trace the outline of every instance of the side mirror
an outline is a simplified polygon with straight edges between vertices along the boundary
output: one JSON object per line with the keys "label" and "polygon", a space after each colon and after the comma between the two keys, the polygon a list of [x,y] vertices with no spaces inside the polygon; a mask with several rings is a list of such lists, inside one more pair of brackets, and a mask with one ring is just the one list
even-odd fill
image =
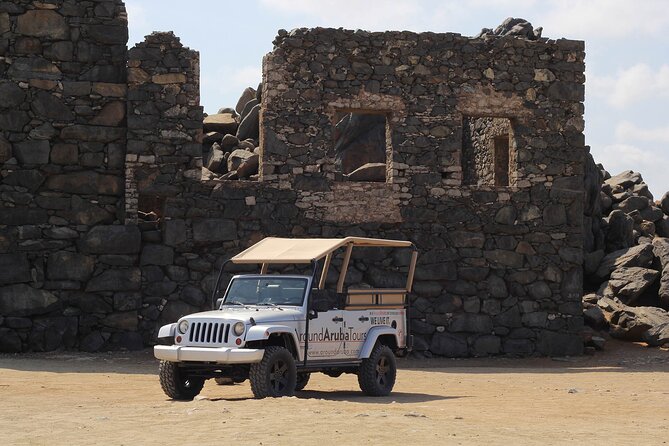
{"label": "side mirror", "polygon": [[215,309],[219,309],[220,308],[222,303],[224,300],[224,298],[219,298],[215,300],[217,301],[216,302]]}
{"label": "side mirror", "polygon": [[318,317],[318,313],[317,311],[312,309],[313,310],[309,310],[307,315],[310,320],[314,319]]}

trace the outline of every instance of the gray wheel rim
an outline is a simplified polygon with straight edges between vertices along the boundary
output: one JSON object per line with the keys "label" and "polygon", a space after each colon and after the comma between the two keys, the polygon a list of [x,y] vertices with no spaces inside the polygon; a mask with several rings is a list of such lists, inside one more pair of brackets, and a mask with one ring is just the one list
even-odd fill
{"label": "gray wheel rim", "polygon": [[287,387],[288,379],[288,374],[289,370],[288,365],[285,361],[281,360],[277,360],[272,366],[270,373],[270,386],[274,392],[279,393],[283,391]]}
{"label": "gray wheel rim", "polygon": [[384,388],[388,385],[390,370],[390,364],[386,356],[382,355],[379,359],[376,366],[376,381],[378,385]]}

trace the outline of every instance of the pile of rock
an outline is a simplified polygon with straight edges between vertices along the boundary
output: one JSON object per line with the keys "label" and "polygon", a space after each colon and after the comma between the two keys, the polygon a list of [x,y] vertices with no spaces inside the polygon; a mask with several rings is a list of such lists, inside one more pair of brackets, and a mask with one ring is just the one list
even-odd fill
{"label": "pile of rock", "polygon": [[515,36],[524,38],[530,40],[537,40],[541,38],[543,28],[541,27],[533,28],[532,24],[524,19],[510,17],[505,19],[503,23],[493,30],[489,28],[483,28],[482,31],[474,38],[479,38],[489,36]]}
{"label": "pile of rock", "polygon": [[638,172],[626,171],[612,177],[601,165],[595,165],[591,156],[586,164],[585,181],[584,260],[585,286],[590,292],[583,297],[584,314],[586,323],[595,330],[607,330],[611,336],[622,339],[645,342],[651,345],[662,345],[669,342],[669,287],[669,191],[657,203]]}
{"label": "pile of rock", "polygon": [[250,87],[246,88],[234,108],[221,108],[217,114],[206,116],[203,123],[203,155],[204,165],[202,178],[209,180],[235,180],[240,179],[257,180],[259,161],[259,119],[261,92],[260,85],[257,90]]}

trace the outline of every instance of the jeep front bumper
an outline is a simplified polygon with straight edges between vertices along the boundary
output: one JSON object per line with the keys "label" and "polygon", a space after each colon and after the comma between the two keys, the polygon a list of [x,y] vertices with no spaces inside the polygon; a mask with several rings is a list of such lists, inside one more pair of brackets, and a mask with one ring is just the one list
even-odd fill
{"label": "jeep front bumper", "polygon": [[171,346],[157,345],[154,348],[154,356],[158,359],[174,362],[189,361],[213,362],[223,364],[237,364],[256,363],[261,361],[264,353],[264,349],[245,349],[225,347],[210,348],[200,347]]}

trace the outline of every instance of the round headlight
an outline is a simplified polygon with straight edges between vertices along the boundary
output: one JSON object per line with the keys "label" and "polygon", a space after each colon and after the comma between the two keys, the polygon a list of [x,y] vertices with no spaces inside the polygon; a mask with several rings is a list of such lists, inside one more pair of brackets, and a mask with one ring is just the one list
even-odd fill
{"label": "round headlight", "polygon": [[188,321],[187,320],[183,320],[179,323],[178,327],[178,331],[183,334],[184,334],[188,331],[189,325]]}
{"label": "round headlight", "polygon": [[233,331],[236,336],[241,336],[244,332],[245,328],[245,324],[242,322],[236,322],[233,327]]}

